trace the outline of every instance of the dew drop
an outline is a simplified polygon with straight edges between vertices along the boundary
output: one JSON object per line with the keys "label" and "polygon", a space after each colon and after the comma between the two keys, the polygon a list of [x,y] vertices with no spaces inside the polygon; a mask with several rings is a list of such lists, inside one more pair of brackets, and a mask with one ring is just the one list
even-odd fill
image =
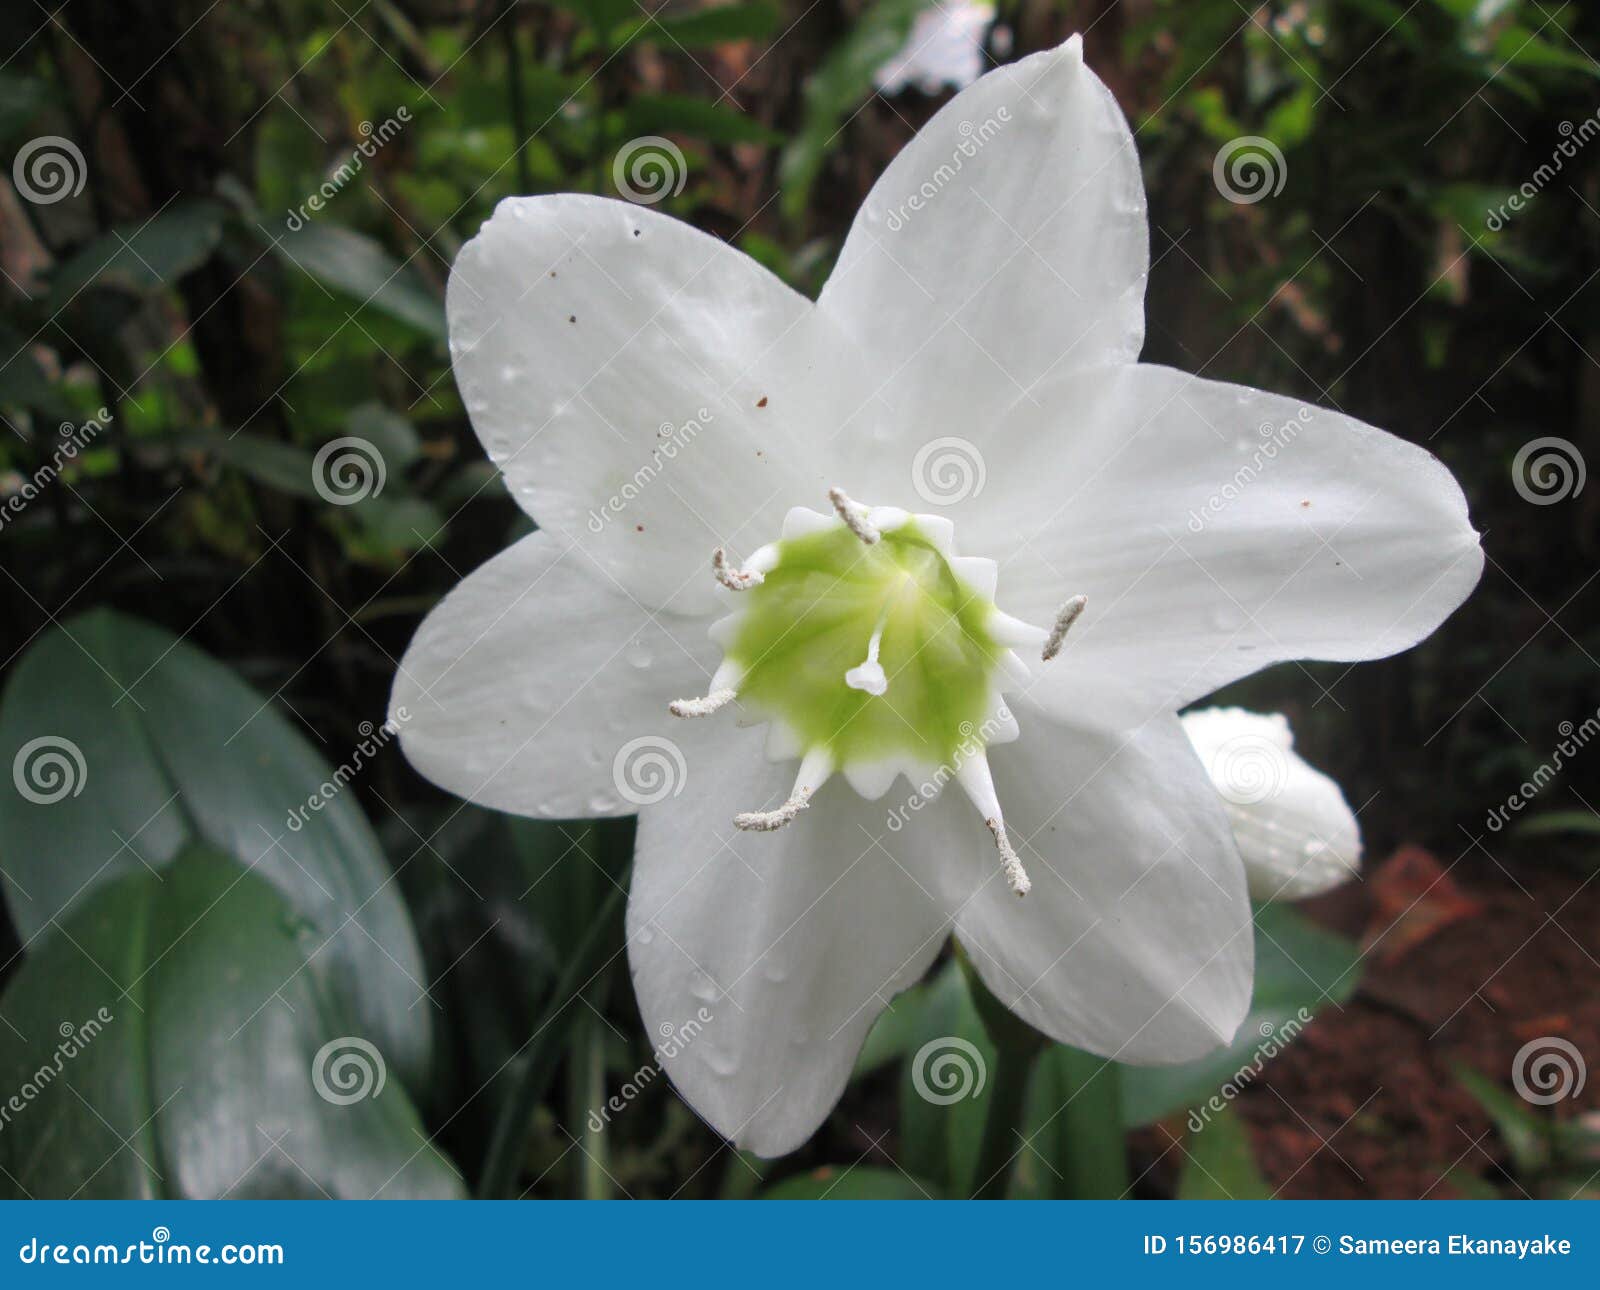
{"label": "dew drop", "polygon": [[698,971],[691,982],[690,991],[693,996],[703,1002],[709,1003],[717,1001],[721,996],[721,991],[714,981],[706,974]]}
{"label": "dew drop", "polygon": [[635,669],[647,669],[653,661],[652,653],[643,640],[637,638],[630,643],[625,652],[626,661]]}
{"label": "dew drop", "polygon": [[655,937],[652,929],[648,927],[642,927],[636,933],[634,938],[639,945],[648,945],[652,943]]}
{"label": "dew drop", "polygon": [[605,814],[616,808],[615,799],[603,793],[597,793],[590,797],[588,804],[589,810],[597,814]]}

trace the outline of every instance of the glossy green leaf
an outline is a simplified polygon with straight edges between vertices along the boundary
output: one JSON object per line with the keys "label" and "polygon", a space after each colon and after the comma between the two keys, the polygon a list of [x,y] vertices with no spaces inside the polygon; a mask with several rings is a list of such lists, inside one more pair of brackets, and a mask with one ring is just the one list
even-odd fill
{"label": "glossy green leaf", "polygon": [[1017,1159],[1014,1191],[1019,1197],[1067,1199],[1120,1199],[1131,1186],[1120,1102],[1120,1073],[1117,1064],[1095,1055],[1056,1044],[1040,1056],[1033,1071],[1022,1130],[1024,1144]]}
{"label": "glossy green leaf", "polygon": [[127,873],[164,872],[187,846],[204,842],[220,850],[273,886],[298,917],[320,932],[325,973],[362,1032],[383,1048],[395,1073],[414,1090],[423,1086],[431,1024],[426,1007],[415,1007],[424,976],[410,921],[371,829],[344,779],[360,770],[358,750],[341,750],[346,772],[339,776],[278,713],[270,698],[250,689],[226,667],[160,628],[102,609],[42,634],[11,672],[0,711],[0,762],[15,770],[0,797],[0,833],[7,905],[25,944],[106,884]]}
{"label": "glossy green leaf", "polygon": [[322,933],[295,913],[273,885],[219,853],[195,846],[157,874],[139,868],[99,887],[34,943],[0,1001],[0,1086],[14,1091],[0,1136],[0,1188],[14,1196],[62,1198],[453,1197],[462,1192],[455,1170],[429,1144],[403,1086],[387,1069],[390,1053],[348,1016],[326,975]]}
{"label": "glossy green leaf", "polygon": [[675,95],[647,95],[631,99],[622,112],[623,126],[628,136],[679,133],[715,144],[726,144],[776,141],[780,136],[763,123],[731,106],[700,98]]}
{"label": "glossy green leaf", "polygon": [[1169,1067],[1122,1067],[1124,1116],[1129,1127],[1139,1126],[1207,1100],[1227,1081],[1251,1078],[1273,1056],[1295,1038],[1311,1016],[1327,1003],[1341,1004],[1355,990],[1360,954],[1355,944],[1317,926],[1285,904],[1271,904],[1256,910],[1256,975],[1252,1006],[1231,1045],[1195,1062]]}

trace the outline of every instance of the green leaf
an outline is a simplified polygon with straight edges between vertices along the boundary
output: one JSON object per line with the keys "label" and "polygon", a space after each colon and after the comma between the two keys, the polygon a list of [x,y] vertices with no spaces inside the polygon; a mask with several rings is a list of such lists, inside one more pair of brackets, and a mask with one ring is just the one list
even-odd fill
{"label": "green leaf", "polygon": [[1228,1107],[1212,1117],[1200,1133],[1190,1135],[1185,1145],[1185,1162],[1178,1186],[1177,1198],[1184,1200],[1270,1200],[1273,1192],[1256,1163],[1247,1127],[1232,1108]]}
{"label": "green leaf", "polygon": [[836,146],[836,136],[845,120],[872,89],[874,73],[901,49],[917,16],[932,0],[878,0],[855,21],[848,34],[836,45],[804,87],[804,107],[802,125],[780,161],[781,205],[788,218],[796,218],[804,211],[812,185],[828,152]]}
{"label": "green leaf", "polygon": [[770,0],[752,0],[752,2],[715,5],[677,16],[646,17],[631,25],[627,39],[631,42],[659,43],[665,47],[689,49],[738,40],[767,38],[778,29],[782,14],[778,6]]}
{"label": "green leaf", "polygon": [[912,1174],[937,1182],[949,1196],[966,1197],[972,1195],[997,1055],[973,1003],[959,964],[953,958],[930,984],[909,1060],[903,1070],[899,1097],[901,1147],[899,1163]]}
{"label": "green leaf", "polygon": [[[207,842],[273,886],[296,916],[318,931],[326,974],[360,1030],[385,1052],[395,1073],[413,1090],[422,1087],[429,1054],[428,1008],[415,1006],[425,977],[407,912],[355,795],[264,697],[216,661],[155,625],[99,609],[40,636],[11,673],[0,713],[0,762],[17,770],[0,798],[6,900],[24,943],[117,877],[152,870],[162,875],[186,847]],[[346,775],[360,773],[361,753],[341,750]]]}
{"label": "green leaf", "polygon": [[410,267],[395,260],[376,240],[344,227],[308,222],[297,231],[284,233],[271,244],[284,262],[320,283],[411,326],[430,337],[443,341],[447,334],[442,300]]}
{"label": "green leaf", "polygon": [[1023,1197],[1066,1199],[1119,1199],[1129,1190],[1130,1182],[1120,1102],[1120,1073],[1116,1062],[1065,1046],[1055,1045],[1037,1060],[1030,1085],[1022,1132],[1026,1144],[1017,1158],[1016,1193]]}
{"label": "green leaf", "polygon": [[783,137],[761,122],[734,108],[700,98],[675,95],[647,95],[634,98],[622,109],[623,130],[630,135],[656,135],[675,132],[701,139],[714,144],[763,143],[775,141]]}
{"label": "green leaf", "polygon": [[825,1166],[781,1182],[763,1193],[761,1200],[919,1200],[940,1198],[937,1189],[901,1171],[861,1166],[838,1167]]}
{"label": "green leaf", "polygon": [[1513,831],[1519,836],[1540,836],[1556,834],[1570,834],[1589,835],[1600,834],[1600,817],[1591,812],[1582,810],[1545,812],[1520,822]]}
{"label": "green leaf", "polygon": [[176,445],[209,453],[226,465],[241,471],[261,483],[290,495],[313,500],[319,499],[314,484],[314,459],[312,454],[300,446],[273,440],[245,431],[228,434],[217,431],[206,430],[180,437]]}
{"label": "green leaf", "polygon": [[351,411],[346,424],[347,433],[365,440],[378,449],[391,476],[397,475],[417,460],[421,450],[421,442],[416,430],[406,417],[374,401],[360,405]]}
{"label": "green leaf", "polygon": [[1252,1007],[1230,1046],[1195,1062],[1169,1067],[1122,1067],[1124,1113],[1128,1127],[1143,1125],[1211,1098],[1225,1082],[1253,1078],[1262,1065],[1295,1038],[1311,1016],[1326,1002],[1343,1003],[1355,990],[1360,954],[1354,943],[1316,926],[1285,904],[1261,906],[1256,913],[1256,977]]}
{"label": "green leaf", "polygon": [[52,278],[48,307],[52,313],[66,307],[90,286],[116,288],[139,296],[175,287],[177,280],[209,259],[221,241],[225,210],[218,202],[202,199],[180,199],[147,221],[131,221],[95,239],[61,265]]}
{"label": "green leaf", "polygon": [[897,996],[891,1001],[870,1030],[857,1059],[851,1079],[859,1078],[894,1061],[908,1056],[921,1041],[925,1011],[932,986],[925,983],[917,985]]}
{"label": "green leaf", "polygon": [[353,1025],[325,976],[321,934],[299,917],[269,882],[214,851],[195,846],[157,874],[138,869],[101,886],[33,946],[0,1001],[0,1084],[22,1099],[0,1133],[1,1176],[16,1195],[61,1198],[456,1197],[463,1190],[450,1164],[429,1146],[403,1086],[386,1071],[388,1054]]}

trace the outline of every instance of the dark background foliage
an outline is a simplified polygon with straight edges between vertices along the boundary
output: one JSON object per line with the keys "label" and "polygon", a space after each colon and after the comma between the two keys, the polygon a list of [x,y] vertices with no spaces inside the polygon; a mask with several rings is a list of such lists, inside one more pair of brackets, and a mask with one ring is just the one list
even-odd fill
{"label": "dark background foliage", "polygon": [[[78,1125],[64,1092],[0,1130],[1,1181],[26,1194],[373,1194],[394,1165],[401,1192],[475,1185],[514,1087],[533,1090],[511,1146],[513,1194],[749,1195],[773,1183],[802,1190],[971,1188],[970,1128],[917,1104],[896,1075],[916,1038],[973,1024],[959,978],[947,972],[876,1050],[836,1116],[803,1155],[771,1167],[735,1157],[659,1081],[601,1132],[584,1129],[587,1114],[649,1057],[624,971],[607,970],[566,1011],[536,1079],[527,1041],[588,930],[607,921],[627,838],[614,830],[511,822],[442,798],[389,746],[359,771],[328,849],[331,882],[383,894],[363,914],[411,923],[413,1000],[366,998],[360,938],[280,882],[246,902],[229,875],[257,861],[233,825],[261,811],[266,833],[381,723],[395,664],[425,610],[526,525],[481,454],[450,378],[441,297],[451,258],[504,195],[568,190],[614,193],[617,152],[638,135],[669,136],[688,158],[687,185],[660,208],[739,245],[805,292],[815,293],[868,186],[947,94],[874,92],[870,76],[934,0],[697,1],[205,0],[26,0],[0,13],[0,146],[10,158],[46,134],[71,139],[85,158],[82,192],[42,204],[0,185],[0,495],[13,496],[57,457],[59,427],[108,411],[107,427],[0,530],[0,652],[10,753],[28,733],[82,728],[135,811],[135,738],[190,814],[172,837],[113,858],[114,890],[86,860],[76,925],[20,894],[72,841],[67,820],[0,836],[10,920],[0,935],[18,1073],[40,1065],[37,1038],[73,1009],[28,994],[28,980],[72,980],[72,947],[144,905],[173,940],[144,973],[107,974],[169,1052],[194,1049],[182,1087],[234,1080],[240,1142],[195,1160],[161,1108],[150,1159]],[[1182,1109],[1240,1065],[1225,1063],[1175,1096],[1120,1089],[1128,1135],[1070,1147],[1058,1122],[1012,1184],[1024,1194],[1162,1194],[1214,1184],[1227,1194],[1378,1194],[1586,1187],[1591,1139],[1566,1137],[1592,1092],[1536,1115],[1503,1092],[1519,1042],[1554,1032],[1600,1059],[1594,988],[1600,753],[1579,753],[1505,831],[1485,821],[1600,704],[1596,488],[1538,497],[1516,457],[1529,441],[1556,435],[1581,465],[1600,422],[1600,150],[1580,127],[1600,110],[1597,13],[1551,0],[1027,1],[1000,4],[990,61],[1049,47],[1076,29],[1134,125],[1150,194],[1153,255],[1146,359],[1330,404],[1433,449],[1463,481],[1489,560],[1481,588],[1418,650],[1377,664],[1281,666],[1226,697],[1292,716],[1302,752],[1337,778],[1363,821],[1370,880],[1295,925],[1282,1005],[1332,1007],[1214,1130],[1183,1147]],[[389,1074],[412,1100],[353,1127],[295,1093],[265,1098],[303,1150],[251,1133],[250,1099],[300,1081],[323,1028],[291,1029],[234,1070],[203,1039],[235,1006],[204,993],[218,968],[184,932],[183,910],[227,892],[243,972],[276,973],[396,1041]],[[312,486],[314,454],[347,434],[380,446],[387,486],[356,506],[333,506]],[[1212,175],[1218,150],[1243,135],[1268,138],[1282,153],[1282,187],[1257,202],[1228,201]],[[265,804],[208,762],[199,738],[259,733],[261,765],[300,767]],[[348,956],[323,980],[259,924],[270,902]],[[1354,945],[1420,909],[1434,920],[1357,970]],[[1058,1049],[1034,1089],[1103,1087]],[[304,206],[369,141],[382,140],[318,211]],[[143,720],[125,703],[166,684],[169,708]],[[55,1173],[38,1166],[50,1139],[79,1144]],[[71,809],[104,811],[104,772]]]}

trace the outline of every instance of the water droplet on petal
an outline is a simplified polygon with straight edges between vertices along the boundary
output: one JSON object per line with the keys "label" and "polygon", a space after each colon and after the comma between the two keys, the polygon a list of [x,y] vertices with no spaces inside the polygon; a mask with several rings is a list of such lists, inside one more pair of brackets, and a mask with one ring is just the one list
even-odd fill
{"label": "water droplet on petal", "polygon": [[648,668],[652,661],[652,655],[648,646],[640,639],[635,639],[628,645],[625,655],[628,663],[635,668],[642,669]]}

